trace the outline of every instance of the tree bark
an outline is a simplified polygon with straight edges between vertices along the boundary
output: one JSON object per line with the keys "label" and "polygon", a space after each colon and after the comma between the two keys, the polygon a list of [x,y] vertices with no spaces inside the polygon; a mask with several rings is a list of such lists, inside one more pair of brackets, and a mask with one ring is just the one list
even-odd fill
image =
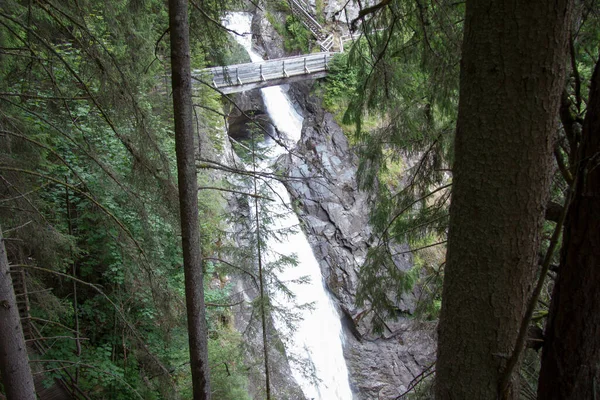
{"label": "tree bark", "polygon": [[549,186],[554,134],[557,130],[557,116],[564,77],[571,0],[544,1],[540,0],[467,0],[461,72],[459,110],[455,143],[455,157],[447,258],[439,330],[436,388],[436,399],[518,399],[515,379],[506,390],[498,388],[506,362],[514,350],[521,320],[525,311],[537,265],[540,237]]}
{"label": "tree bark", "polygon": [[559,400],[593,399],[600,395],[600,189],[600,62],[597,62],[593,76],[590,91],[590,98],[582,132],[582,139],[575,164],[577,168],[576,180],[573,189],[573,198],[569,207],[563,235],[563,243],[559,273],[554,289],[549,320],[546,328],[538,390],[538,399],[549,400],[555,399]]}
{"label": "tree bark", "polygon": [[193,399],[198,400],[210,399],[207,333],[204,298],[202,261],[198,220],[197,175],[195,167],[191,75],[190,65],[189,29],[187,0],[169,0],[169,17],[173,98],[180,211],[185,282],[186,301],[192,378],[193,384]]}
{"label": "tree bark", "polygon": [[9,266],[2,232],[0,227],[0,375],[8,400],[36,400],[34,382],[29,365],[27,351],[12,281],[9,270]]}

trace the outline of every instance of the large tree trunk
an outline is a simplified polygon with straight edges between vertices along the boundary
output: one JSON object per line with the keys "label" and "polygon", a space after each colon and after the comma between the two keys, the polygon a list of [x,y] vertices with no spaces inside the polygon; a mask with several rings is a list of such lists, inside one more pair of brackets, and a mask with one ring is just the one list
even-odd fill
{"label": "large tree trunk", "polygon": [[576,164],[577,174],[563,234],[563,244],[558,278],[554,290],[549,320],[546,329],[538,391],[538,399],[543,400],[568,400],[591,399],[600,394],[600,130],[600,61],[595,69],[590,90],[590,99],[583,128],[582,137]]}
{"label": "large tree trunk", "polygon": [[27,352],[12,282],[9,270],[9,266],[1,229],[0,230],[0,374],[8,400],[36,400],[34,383],[29,365]]}
{"label": "large tree trunk", "polygon": [[186,300],[191,366],[193,385],[193,399],[198,400],[210,399],[207,334],[205,315],[202,262],[198,216],[197,174],[195,166],[190,61],[189,30],[187,0],[169,0],[169,18],[171,50],[172,80],[178,176],[180,211],[184,265]]}
{"label": "large tree trunk", "polygon": [[436,399],[477,399],[518,398],[518,391],[512,387],[500,394],[499,385],[507,359],[512,354],[529,295],[538,260],[540,234],[550,181],[551,157],[561,90],[564,84],[564,68],[570,9],[569,0],[467,0],[461,72],[459,111],[457,126],[448,248],[439,331],[436,390]]}

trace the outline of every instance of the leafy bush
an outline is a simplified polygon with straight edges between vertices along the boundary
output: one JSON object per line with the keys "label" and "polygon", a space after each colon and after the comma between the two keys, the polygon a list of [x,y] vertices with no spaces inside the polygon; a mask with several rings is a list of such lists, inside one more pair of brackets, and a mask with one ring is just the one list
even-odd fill
{"label": "leafy bush", "polygon": [[309,53],[310,49],[310,42],[312,35],[310,31],[306,28],[302,22],[292,15],[288,15],[286,18],[286,22],[285,26],[286,30],[286,34],[284,37],[284,46],[286,51],[291,52],[297,51],[304,54]]}
{"label": "leafy bush", "polygon": [[339,117],[346,109],[351,100],[356,96],[357,78],[357,72],[348,62],[348,55],[345,53],[335,55],[329,65],[329,69],[328,74],[325,80],[325,87],[323,99],[323,103],[327,111]]}

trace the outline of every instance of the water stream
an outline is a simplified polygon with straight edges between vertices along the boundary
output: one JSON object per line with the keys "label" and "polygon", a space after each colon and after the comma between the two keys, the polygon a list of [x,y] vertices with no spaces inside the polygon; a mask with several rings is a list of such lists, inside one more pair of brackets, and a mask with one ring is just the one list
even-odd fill
{"label": "water stream", "polygon": [[[316,380],[306,376],[303,372],[303,363],[290,360],[292,372],[308,400],[349,400],[353,398],[349,385],[347,369],[342,351],[343,335],[339,316],[328,293],[325,288],[320,268],[307,239],[301,229],[296,229],[296,233],[290,235],[282,242],[273,239],[266,242],[270,254],[290,255],[294,253],[298,256],[298,266],[288,267],[277,273],[277,278],[285,283],[295,296],[294,302],[290,304],[289,299],[280,292],[274,291],[272,300],[278,306],[287,307],[294,313],[294,304],[313,303],[313,309],[301,311],[301,321],[297,323],[294,332],[288,332],[285,321],[275,316],[275,325],[282,335],[293,335],[286,343],[286,352],[310,360],[313,366]],[[302,119],[294,109],[289,99],[279,86],[260,89],[268,114],[279,132],[285,136],[284,140],[292,145],[300,139]],[[276,193],[273,197],[280,199],[286,204],[276,204],[268,206],[279,216],[272,223],[271,229],[283,229],[299,226],[298,217],[292,212],[284,212],[290,209],[290,200],[288,192],[280,182],[272,181],[268,183]],[[248,34],[234,37],[247,50],[253,62],[262,61],[261,57],[252,50],[250,28],[252,15],[248,13],[230,13],[224,20],[225,25],[236,32]],[[272,147],[268,160],[264,161],[262,167],[267,168],[286,150],[268,139],[266,144]],[[311,283],[299,284],[291,281],[307,275]]]}

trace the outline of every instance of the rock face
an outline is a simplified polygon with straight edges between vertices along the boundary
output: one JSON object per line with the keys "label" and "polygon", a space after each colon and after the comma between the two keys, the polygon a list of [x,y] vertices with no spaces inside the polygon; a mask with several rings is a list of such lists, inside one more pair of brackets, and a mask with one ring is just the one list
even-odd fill
{"label": "rock face", "polygon": [[[235,277],[235,292],[243,294],[242,298],[245,302],[234,307],[235,325],[237,330],[244,333],[244,346],[246,359],[248,367],[247,373],[249,378],[249,392],[253,399],[260,400],[266,397],[265,386],[264,359],[262,336],[262,329],[258,307],[250,305],[260,296],[256,282],[246,276],[241,275]],[[272,327],[268,333],[271,393],[275,399],[288,400],[307,400],[297,382],[293,377],[288,360],[283,350],[284,346],[278,333]],[[273,327],[273,321],[269,319],[268,325]]]}
{"label": "rock face", "polygon": [[[357,161],[341,129],[330,114],[323,110],[320,100],[310,95],[311,82],[290,84],[288,94],[305,118],[301,139],[291,155],[284,156],[277,162],[292,178],[286,185],[294,202],[298,205],[296,210],[319,263],[328,288],[339,309],[345,333],[344,355],[346,359],[355,400],[390,400],[396,398],[407,389],[409,383],[434,361],[436,349],[435,325],[401,317],[398,321],[385,321],[386,331],[381,335],[372,334],[373,314],[369,309],[355,306],[360,266],[365,259],[372,240],[368,217],[369,197],[358,190],[356,177]],[[284,57],[283,41],[267,20],[262,10],[256,10],[252,26],[255,48],[269,59]],[[396,303],[404,316],[414,312],[417,289]],[[399,269],[408,270],[413,265],[410,256],[406,254],[394,259]],[[325,10],[332,15],[344,4],[332,0],[324,2]],[[350,2],[349,19],[354,18],[359,13],[355,3]],[[342,11],[335,18],[345,21]],[[400,250],[407,250],[406,246],[398,246]],[[362,2],[364,6],[373,2]]]}
{"label": "rock face", "polygon": [[274,135],[272,122],[264,110],[266,109],[260,91],[255,91],[244,92],[235,94],[234,98],[235,106],[231,104],[227,105],[226,110],[228,126],[227,130],[230,137],[238,141],[251,138],[251,131],[256,132],[262,130],[269,135]]}
{"label": "rock face", "polygon": [[[275,59],[285,57],[283,38],[277,33],[266,17],[266,12],[262,9],[256,8],[252,22],[253,44],[253,48],[266,59]],[[279,18],[281,19],[280,23],[284,23],[283,17],[277,13],[273,13],[274,18]]]}
{"label": "rock face", "polygon": [[[356,307],[356,295],[360,265],[365,259],[371,243],[371,231],[368,221],[369,197],[358,190],[356,179],[356,158],[350,149],[346,138],[331,114],[323,111],[318,99],[308,98],[302,137],[296,148],[295,155],[286,155],[280,160],[291,177],[301,178],[288,180],[287,187],[292,197],[298,204],[297,210],[331,293],[338,303],[346,336],[344,352],[348,365],[351,384],[356,399],[394,399],[406,389],[412,380],[435,360],[435,325],[401,317],[398,321],[386,321],[386,331],[380,335],[372,334],[373,314],[368,308]],[[414,310],[416,292],[406,296],[398,304],[400,310],[410,315]],[[410,269],[412,264],[409,254],[396,260],[398,268],[405,270]],[[306,97],[306,90],[295,90],[295,97]]]}

